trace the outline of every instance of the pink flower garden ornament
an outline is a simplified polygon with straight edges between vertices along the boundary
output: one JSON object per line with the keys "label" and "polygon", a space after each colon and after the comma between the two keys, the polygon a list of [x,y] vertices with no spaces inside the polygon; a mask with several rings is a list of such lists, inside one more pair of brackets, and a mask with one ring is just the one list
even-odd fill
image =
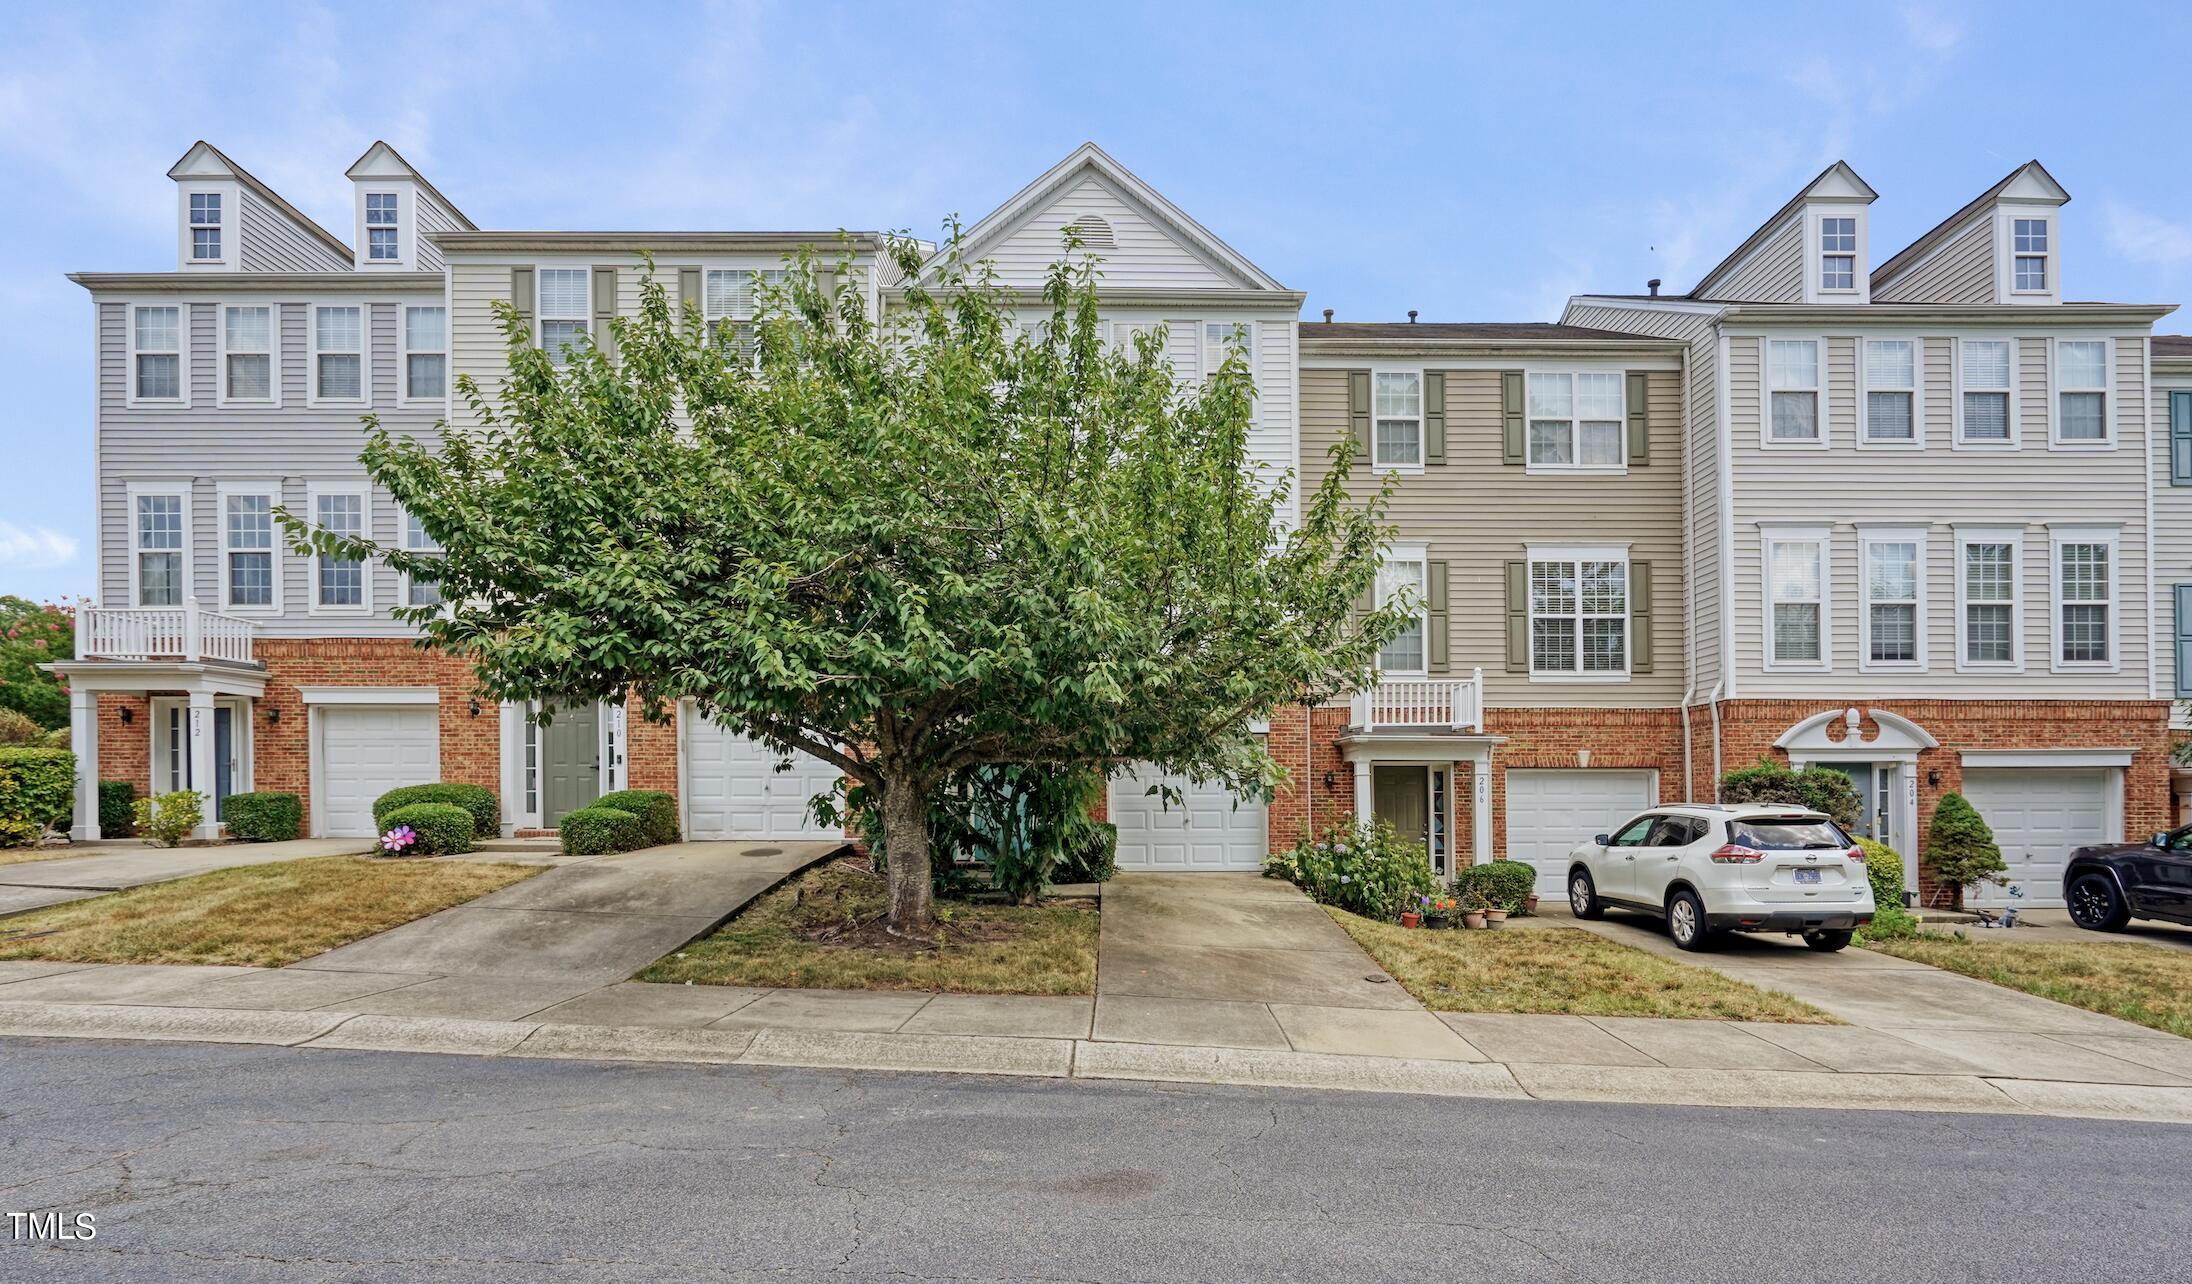
{"label": "pink flower garden ornament", "polygon": [[386,854],[397,855],[402,854],[417,843],[419,835],[408,825],[398,825],[381,836],[380,843],[382,849]]}

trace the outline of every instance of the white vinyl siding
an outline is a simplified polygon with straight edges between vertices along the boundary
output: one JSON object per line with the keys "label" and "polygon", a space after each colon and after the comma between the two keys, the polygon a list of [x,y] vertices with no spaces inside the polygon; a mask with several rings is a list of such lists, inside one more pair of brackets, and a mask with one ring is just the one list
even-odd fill
{"label": "white vinyl siding", "polygon": [[558,367],[568,364],[572,352],[588,332],[591,313],[590,268],[541,267],[537,270],[540,345]]}
{"label": "white vinyl siding", "polygon": [[312,403],[316,405],[337,404],[367,405],[368,376],[364,342],[364,306],[356,304],[316,305],[312,308]]}
{"label": "white vinyl siding", "polygon": [[1423,465],[1422,377],[1419,372],[1377,372],[1373,376],[1373,467],[1415,468]]}
{"label": "white vinyl siding", "polygon": [[1768,379],[1768,400],[1766,409],[1765,440],[1771,444],[1819,445],[1825,441],[1822,422],[1821,341],[1813,339],[1770,339],[1766,339],[1766,364]]}
{"label": "white vinyl siding", "polygon": [[1528,466],[1534,469],[1619,469],[1625,465],[1625,377],[1615,372],[1531,372],[1527,377]]}
{"label": "white vinyl siding", "polygon": [[184,309],[177,305],[135,306],[131,312],[131,338],[132,367],[131,402],[188,405],[187,363],[182,340],[182,317]]}
{"label": "white vinyl siding", "polygon": [[447,314],[445,307],[411,305],[403,308],[402,333],[402,377],[404,381],[402,396],[405,400],[424,402],[445,400],[448,390]]}

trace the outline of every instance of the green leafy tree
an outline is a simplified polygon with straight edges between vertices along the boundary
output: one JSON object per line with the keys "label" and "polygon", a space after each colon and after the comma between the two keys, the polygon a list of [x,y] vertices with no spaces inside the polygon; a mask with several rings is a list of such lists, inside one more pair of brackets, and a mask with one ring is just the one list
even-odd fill
{"label": "green leafy tree", "polygon": [[814,754],[871,792],[881,814],[894,930],[920,929],[932,918],[928,799],[955,774],[983,762],[1114,768],[1138,759],[1236,787],[1270,789],[1280,777],[1248,726],[1286,702],[1329,699],[1351,686],[1402,622],[1402,604],[1360,614],[1385,543],[1388,490],[1361,502],[1344,491],[1350,447],[1289,528],[1281,519],[1291,477],[1257,474],[1247,450],[1254,389],[1245,355],[1235,350],[1200,387],[1180,388],[1154,334],[1115,347],[1099,330],[1095,268],[1054,266],[1033,315],[1014,315],[1019,299],[959,255],[956,234],[934,264],[909,240],[887,245],[902,288],[878,317],[850,261],[824,271],[802,254],[769,302],[750,356],[729,327],[711,336],[648,275],[639,316],[612,323],[614,359],[587,344],[559,371],[505,310],[512,370],[495,395],[459,380],[479,426],[451,429],[438,449],[370,426],[365,467],[446,551],[429,559],[285,522],[308,545],[437,580],[454,611],[410,610],[429,643],[470,659],[490,695],[517,700],[635,699],[650,718],[679,699],[779,750]]}
{"label": "green leafy tree", "polygon": [[66,726],[70,719],[68,689],[53,675],[40,670],[39,665],[74,658],[74,613],[68,608],[11,596],[0,596],[0,708],[20,712],[42,727],[50,729]]}
{"label": "green leafy tree", "polygon": [[1955,890],[1960,901],[1962,888],[1982,882],[2005,883],[2007,868],[1991,830],[1976,809],[1959,793],[1951,792],[1943,795],[1933,814],[1924,856],[1938,880]]}
{"label": "green leafy tree", "polygon": [[1728,771],[1721,777],[1718,800],[1729,803],[1785,803],[1810,809],[1829,816],[1846,829],[1857,826],[1863,804],[1848,774],[1815,764],[1796,771],[1774,760],[1763,759],[1751,766]]}

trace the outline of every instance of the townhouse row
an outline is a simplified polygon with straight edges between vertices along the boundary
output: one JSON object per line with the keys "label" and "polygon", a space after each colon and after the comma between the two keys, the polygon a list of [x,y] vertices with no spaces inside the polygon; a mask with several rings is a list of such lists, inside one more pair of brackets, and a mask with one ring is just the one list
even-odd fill
{"label": "townhouse row", "polygon": [[[1442,869],[1496,856],[1533,862],[1554,892],[1568,848],[1654,802],[1711,797],[1721,772],[1767,757],[1846,770],[1865,802],[1864,830],[1905,851],[1914,885],[1931,808],[1946,791],[1966,793],[1994,825],[2027,901],[2054,901],[2069,850],[2173,824],[2170,700],[2192,686],[2192,341],[2152,334],[2171,306],[2064,302],[2061,281],[2064,191],[2037,161],[2021,167],[1902,251],[1873,266],[1867,184],[1833,164],[1685,293],[1578,295],[1557,323],[1304,322],[1303,301],[1093,144],[1081,147],[969,229],[964,249],[1032,303],[1068,232],[1103,263],[1104,320],[1115,330],[1162,330],[1177,374],[1189,381],[1245,340],[1257,388],[1251,451],[1259,467],[1318,485],[1335,443],[1353,436],[1366,463],[1348,483],[1365,496],[1392,474],[1396,539],[1379,584],[1425,604],[1366,690],[1329,707],[1280,710],[1263,731],[1293,786],[1266,804],[1181,780],[1187,805],[1162,808],[1130,772],[1108,799],[1125,867],[1238,870],[1350,813],[1372,812],[1424,842]],[[874,233],[482,231],[384,142],[352,165],[355,225],[348,241],[321,228],[207,143],[177,162],[178,260],[171,271],[76,274],[96,314],[97,604],[80,611],[78,659],[66,667],[85,772],[150,788],[289,789],[304,794],[313,834],[366,835],[374,796],[428,778],[496,788],[510,832],[544,831],[606,789],[671,789],[695,837],[814,836],[805,804],[835,773],[812,760],[779,774],[767,750],[695,716],[649,725],[612,705],[541,712],[478,698],[462,664],[419,650],[392,608],[433,601],[433,588],[371,563],[294,555],[278,538],[274,507],[422,550],[426,535],[363,477],[361,416],[427,439],[468,412],[452,393],[461,374],[492,388],[507,366],[495,305],[507,301],[552,353],[637,310],[644,261],[716,325],[751,324],[757,290],[800,247],[850,255],[877,309],[898,290]]]}

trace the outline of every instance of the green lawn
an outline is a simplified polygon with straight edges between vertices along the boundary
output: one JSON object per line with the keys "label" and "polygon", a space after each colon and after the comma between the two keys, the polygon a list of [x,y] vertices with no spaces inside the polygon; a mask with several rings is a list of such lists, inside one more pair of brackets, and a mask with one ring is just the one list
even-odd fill
{"label": "green lawn", "polygon": [[2183,1036],[2192,1038],[2192,953],[2129,941],[2088,940],[2031,942],[2003,939],[2015,935],[2007,932],[1975,932],[1963,939],[1931,930],[1915,938],[1869,942],[1865,948],[1938,967],[2001,986]]}
{"label": "green lawn", "polygon": [[891,936],[882,929],[888,903],[884,881],[861,862],[844,860],[811,870],[762,898],[715,933],[650,966],[635,978],[641,981],[767,987],[942,991],[963,993],[1077,995],[1094,992],[1099,920],[1092,903],[1052,902],[1030,907],[939,902],[939,926],[929,938],[912,942]]}
{"label": "green lawn", "polygon": [[1326,907],[1340,926],[1427,1008],[1436,1011],[1654,1017],[1840,1024],[1835,1017],[1795,999],[1572,928],[1545,925],[1509,926],[1500,930],[1406,929]]}

